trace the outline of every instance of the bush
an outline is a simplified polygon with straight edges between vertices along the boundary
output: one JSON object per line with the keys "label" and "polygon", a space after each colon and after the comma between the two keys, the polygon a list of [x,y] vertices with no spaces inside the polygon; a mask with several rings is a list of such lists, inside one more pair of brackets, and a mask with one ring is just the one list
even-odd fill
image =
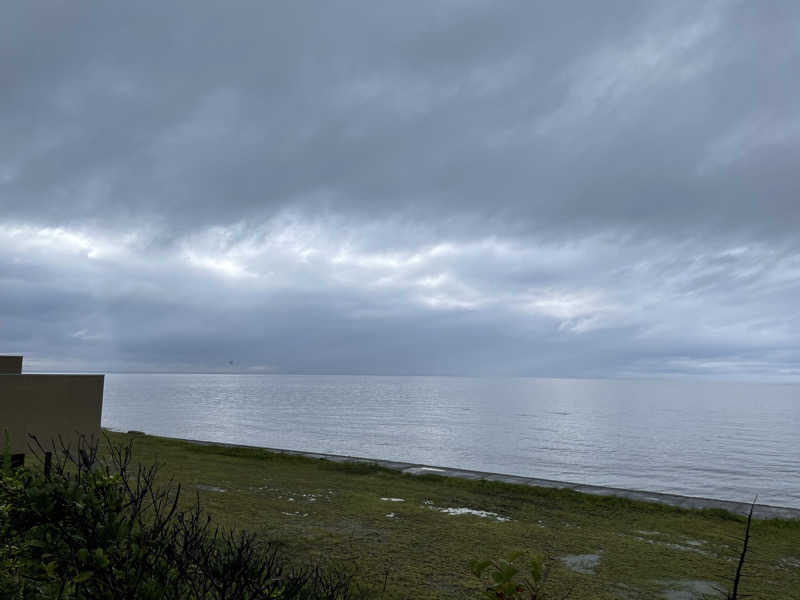
{"label": "bush", "polygon": [[483,582],[484,574],[488,573],[490,580],[483,593],[484,598],[499,600],[543,600],[554,597],[545,590],[551,566],[550,556],[535,554],[528,556],[522,551],[514,551],[509,554],[507,558],[481,561],[476,560],[470,561],[469,566],[473,575]]}
{"label": "bush", "polygon": [[132,467],[132,446],[116,446],[107,441],[108,451],[100,458],[97,444],[83,439],[76,449],[53,448],[51,461],[36,441],[35,468],[2,469],[0,484],[0,597],[50,599],[288,599],[297,598],[343,600],[360,596],[350,574],[325,571],[315,566],[289,564],[281,555],[279,547],[247,532],[217,528],[196,500],[189,510],[180,509],[181,487],[172,481],[159,486],[157,465]]}

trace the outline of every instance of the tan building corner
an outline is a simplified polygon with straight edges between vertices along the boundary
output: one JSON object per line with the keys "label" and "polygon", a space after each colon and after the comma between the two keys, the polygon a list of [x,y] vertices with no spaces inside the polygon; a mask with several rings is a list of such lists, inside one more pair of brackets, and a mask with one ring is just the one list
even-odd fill
{"label": "tan building corner", "polygon": [[36,435],[44,448],[50,449],[53,443],[60,447],[59,439],[74,447],[80,435],[97,437],[100,433],[103,395],[104,375],[32,374],[22,374],[22,356],[0,356],[0,453],[5,452],[6,432],[9,436],[10,452],[18,464],[29,451],[29,435]]}
{"label": "tan building corner", "polygon": [[21,374],[23,356],[16,356],[0,355],[0,374]]}

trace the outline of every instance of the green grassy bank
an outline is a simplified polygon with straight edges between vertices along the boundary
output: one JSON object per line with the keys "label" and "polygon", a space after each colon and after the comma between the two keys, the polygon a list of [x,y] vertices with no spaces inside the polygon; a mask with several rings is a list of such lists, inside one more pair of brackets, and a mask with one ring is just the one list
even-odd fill
{"label": "green grassy bank", "polygon": [[[696,597],[715,586],[726,587],[736,568],[745,519],[718,510],[694,511],[560,490],[429,476],[410,476],[364,464],[343,464],[252,449],[197,445],[153,436],[109,433],[113,443],[134,441],[135,459],[146,464],[158,459],[164,475],[182,483],[186,502],[193,501],[195,492],[218,523],[252,530],[283,543],[289,555],[358,570],[360,580],[373,588],[378,598],[479,598],[483,585],[468,571],[469,560],[498,558],[516,549],[550,554],[552,566],[548,588],[555,598],[568,589],[574,599]],[[800,521],[755,521],[741,591],[754,597],[773,600],[800,598]],[[442,509],[467,508],[495,515],[451,514]]]}

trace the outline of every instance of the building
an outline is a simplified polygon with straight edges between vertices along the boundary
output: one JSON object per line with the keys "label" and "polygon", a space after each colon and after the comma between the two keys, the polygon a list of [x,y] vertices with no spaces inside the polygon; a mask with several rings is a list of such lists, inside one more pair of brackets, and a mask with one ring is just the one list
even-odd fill
{"label": "building", "polygon": [[15,464],[21,464],[29,450],[30,435],[35,435],[46,449],[62,444],[75,446],[80,435],[98,437],[100,432],[103,396],[104,375],[42,374],[22,374],[22,356],[0,356],[0,437],[0,452],[5,453],[7,444]]}

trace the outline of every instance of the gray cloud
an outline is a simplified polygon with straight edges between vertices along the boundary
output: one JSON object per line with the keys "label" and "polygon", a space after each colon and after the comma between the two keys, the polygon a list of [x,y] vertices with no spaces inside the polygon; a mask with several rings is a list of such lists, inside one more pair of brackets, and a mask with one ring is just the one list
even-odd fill
{"label": "gray cloud", "polygon": [[584,3],[423,3],[339,5],[297,2],[281,7],[255,3],[132,4],[126,7],[89,3],[30,3],[8,9],[0,33],[0,315],[0,340],[10,351],[25,351],[36,366],[84,369],[229,368],[290,372],[460,373],[573,376],[693,375],[796,379],[800,372],[798,289],[800,263],[797,167],[800,162],[800,111],[796,108],[800,9],[794,2]]}

